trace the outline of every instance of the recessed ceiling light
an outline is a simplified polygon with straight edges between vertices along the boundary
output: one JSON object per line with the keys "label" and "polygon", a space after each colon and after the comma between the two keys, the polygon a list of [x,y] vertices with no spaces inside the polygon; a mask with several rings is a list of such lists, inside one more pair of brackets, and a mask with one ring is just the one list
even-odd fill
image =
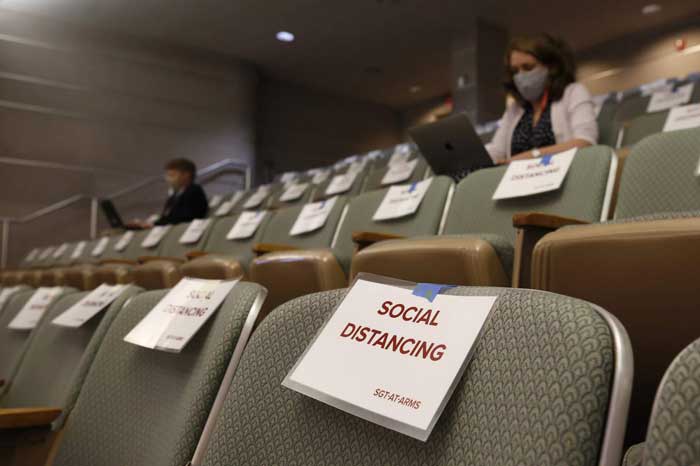
{"label": "recessed ceiling light", "polygon": [[654,14],[659,12],[662,8],[659,4],[649,4],[645,6],[641,10],[643,14],[648,15]]}
{"label": "recessed ceiling light", "polygon": [[411,86],[409,90],[413,94],[420,92],[422,88],[418,85],[413,85],[415,86]]}
{"label": "recessed ceiling light", "polygon": [[276,35],[277,40],[284,42],[292,42],[296,39],[293,33],[286,31],[279,31]]}

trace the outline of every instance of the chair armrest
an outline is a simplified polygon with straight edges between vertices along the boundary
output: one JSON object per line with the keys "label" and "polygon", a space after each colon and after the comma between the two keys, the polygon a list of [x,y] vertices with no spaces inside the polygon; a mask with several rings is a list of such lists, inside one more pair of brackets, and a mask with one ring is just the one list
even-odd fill
{"label": "chair armrest", "polygon": [[394,239],[401,239],[405,238],[405,236],[387,233],[377,232],[373,232],[362,231],[358,232],[352,232],[352,241],[356,244],[358,251],[378,242]]}
{"label": "chair armrest", "polygon": [[194,250],[196,251],[191,251],[186,254],[186,256],[187,260],[191,260],[208,255],[208,253],[204,251],[198,250]]}
{"label": "chair armrest", "polygon": [[62,410],[58,408],[43,408],[20,408],[0,409],[0,429],[13,429],[44,426],[51,424],[61,414]]}
{"label": "chair armrest", "polygon": [[266,243],[257,243],[253,245],[253,252],[257,255],[262,255],[267,253],[285,251],[295,250],[300,249],[294,246],[284,244]]}
{"label": "chair armrest", "polygon": [[98,261],[98,265],[108,265],[112,264],[117,265],[138,265],[138,262],[133,260],[121,259],[114,259],[109,258]]}
{"label": "chair armrest", "polygon": [[589,222],[573,218],[565,217],[556,215],[537,212],[528,212],[526,213],[518,213],[513,215],[513,226],[517,228],[525,228],[529,227],[544,228],[554,230],[569,225],[573,225],[588,224]]}
{"label": "chair armrest", "polygon": [[564,226],[589,224],[589,222],[577,219],[537,212],[530,212],[526,213],[518,213],[513,216],[513,225],[516,229],[516,238],[514,256],[512,279],[512,287],[529,288],[531,284],[530,283],[532,253],[537,243],[543,236]]}
{"label": "chair armrest", "polygon": [[177,263],[184,263],[186,259],[173,257],[149,256],[142,256],[138,258],[139,264],[145,264],[150,262],[159,261],[163,261]]}

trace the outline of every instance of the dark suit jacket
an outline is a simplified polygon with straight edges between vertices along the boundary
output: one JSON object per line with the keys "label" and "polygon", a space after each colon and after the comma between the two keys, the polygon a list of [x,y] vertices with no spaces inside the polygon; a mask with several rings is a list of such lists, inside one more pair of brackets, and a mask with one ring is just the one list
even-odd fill
{"label": "dark suit jacket", "polygon": [[193,183],[188,186],[185,190],[178,194],[171,195],[167,200],[160,218],[156,221],[156,225],[163,225],[183,223],[192,221],[194,219],[206,217],[209,209],[207,198],[205,193],[201,186]]}

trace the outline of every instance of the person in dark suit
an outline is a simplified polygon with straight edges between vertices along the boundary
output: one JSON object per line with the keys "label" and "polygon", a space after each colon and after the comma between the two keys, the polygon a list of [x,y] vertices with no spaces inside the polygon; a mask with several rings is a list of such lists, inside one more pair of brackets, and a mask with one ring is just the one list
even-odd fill
{"label": "person in dark suit", "polygon": [[166,202],[160,217],[154,225],[165,225],[189,222],[195,219],[206,217],[209,209],[207,198],[203,189],[200,185],[195,183],[196,175],[196,165],[188,159],[173,159],[165,165],[165,179],[171,189],[171,193]]}

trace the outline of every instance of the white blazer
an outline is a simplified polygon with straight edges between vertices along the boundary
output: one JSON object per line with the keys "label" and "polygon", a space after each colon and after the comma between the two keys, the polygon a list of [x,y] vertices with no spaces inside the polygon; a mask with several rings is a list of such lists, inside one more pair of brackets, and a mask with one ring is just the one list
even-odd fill
{"label": "white blazer", "polygon": [[[551,104],[551,113],[552,127],[555,137],[556,143],[562,143],[575,139],[583,139],[593,144],[597,144],[598,134],[597,118],[593,98],[585,86],[579,83],[572,83],[567,86],[561,99]],[[511,145],[513,133],[525,110],[517,102],[513,102],[506,110],[503,115],[498,129],[491,142],[486,145],[487,150],[494,162],[506,160],[517,154],[511,154]]]}

